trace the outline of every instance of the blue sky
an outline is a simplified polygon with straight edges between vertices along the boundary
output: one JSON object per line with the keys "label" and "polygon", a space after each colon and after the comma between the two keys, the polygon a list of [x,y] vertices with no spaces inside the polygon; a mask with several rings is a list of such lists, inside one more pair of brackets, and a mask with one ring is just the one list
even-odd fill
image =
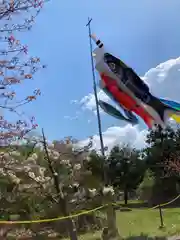
{"label": "blue sky", "polygon": [[[43,63],[47,64],[48,68],[38,73],[34,81],[24,85],[20,91],[20,95],[26,95],[34,88],[40,88],[42,92],[42,96],[35,102],[27,106],[23,109],[27,114],[36,116],[37,121],[40,127],[44,127],[47,137],[52,140],[71,135],[79,139],[83,139],[90,135],[97,133],[97,125],[95,116],[89,125],[87,120],[93,116],[90,112],[83,112],[80,107],[69,102],[75,99],[80,100],[86,95],[92,92],[92,78],[89,49],[88,30],[85,26],[89,16],[93,18],[92,27],[92,31],[98,35],[112,52],[134,68],[138,74],[142,75],[151,68],[156,66],[160,63],[176,57],[180,56],[180,29],[179,31],[180,17],[179,13],[180,5],[180,0],[133,0],[114,0],[108,1],[100,0],[96,1],[70,0],[63,1],[57,0],[51,0],[45,7],[37,18],[36,23],[30,32],[25,33],[21,33],[21,41],[29,45],[29,54],[39,56]],[[119,124],[117,121],[110,117],[103,115],[103,130],[105,130],[110,126]],[[76,120],[70,121],[63,116],[75,116],[77,111],[81,112],[80,117]]]}

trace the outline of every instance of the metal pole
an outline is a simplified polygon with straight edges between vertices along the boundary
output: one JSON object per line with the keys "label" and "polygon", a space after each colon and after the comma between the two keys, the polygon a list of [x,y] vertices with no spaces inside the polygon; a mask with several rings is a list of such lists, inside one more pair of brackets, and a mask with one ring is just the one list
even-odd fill
{"label": "metal pole", "polygon": [[[95,74],[94,63],[92,53],[92,45],[91,32],[91,28],[90,24],[92,20],[93,19],[88,18],[88,22],[86,26],[88,26],[89,30],[89,39],[90,47],[91,61],[92,71],[93,81],[94,97],[95,95],[96,108],[98,124],[99,135],[101,148],[101,152],[104,159],[103,170],[104,180],[105,186],[108,185],[108,180],[106,168],[105,157],[104,145],[103,141],[101,124],[101,120],[100,116],[98,100],[97,93]],[[103,238],[108,237],[109,233],[110,233],[119,238],[120,238],[116,225],[116,214],[113,206],[108,204],[107,213],[108,230],[106,236],[103,236],[103,233],[102,236]]]}
{"label": "metal pole", "polygon": [[164,224],[162,212],[161,205],[159,203],[158,209],[159,207],[160,220],[160,226],[159,227],[160,229],[164,228]]}
{"label": "metal pole", "polygon": [[[105,162],[105,152],[103,140],[102,131],[101,121],[99,107],[97,93],[96,80],[95,75],[95,71],[93,58],[92,53],[92,47],[91,30],[91,26],[90,26],[92,19],[88,18],[88,23],[85,25],[88,26],[89,32],[89,41],[90,47],[91,63],[92,71],[93,83],[93,87],[95,99],[96,107],[97,116],[98,124],[99,137],[100,141],[101,153]],[[108,180],[106,168],[106,163],[104,162],[103,172],[105,185],[108,185]]]}
{"label": "metal pole", "polygon": [[92,71],[93,81],[93,85],[95,100],[96,104],[96,108],[98,124],[99,136],[100,140],[101,152],[102,156],[105,156],[104,146],[102,134],[101,120],[100,116],[98,100],[97,93],[96,80],[95,76],[94,63],[92,53],[93,49],[92,51],[92,47],[91,30],[91,26],[90,26],[92,19],[88,18],[88,23],[85,25],[88,26],[89,32],[89,42],[90,46],[91,62]]}

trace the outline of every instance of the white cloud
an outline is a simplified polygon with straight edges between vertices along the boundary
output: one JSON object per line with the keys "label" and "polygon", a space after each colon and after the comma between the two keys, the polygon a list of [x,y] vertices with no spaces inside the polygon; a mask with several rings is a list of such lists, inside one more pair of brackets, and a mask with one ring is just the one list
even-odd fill
{"label": "white cloud", "polygon": [[[156,67],[151,69],[147,72],[145,74],[142,78],[150,87],[152,94],[158,97],[170,99],[180,102],[180,57],[176,59],[172,59],[160,64]],[[108,128],[103,134],[104,145],[112,148],[113,146],[122,142],[131,144],[131,145],[141,149],[145,144],[145,138],[148,130],[139,130],[138,126],[134,127],[128,124],[123,127],[116,126]],[[95,101],[94,94],[91,93],[86,96],[80,101],[84,109],[95,111]],[[109,102],[110,100],[108,96],[101,90],[98,93],[98,98],[105,101]],[[96,134],[94,137],[94,146],[96,149],[100,149],[99,137]]]}
{"label": "white cloud", "polygon": [[65,115],[63,118],[67,120],[73,121],[74,120],[78,120],[81,113],[80,111],[76,111],[75,114],[75,116],[71,116]]}
{"label": "white cloud", "polygon": [[[89,95],[83,97],[80,101],[80,103],[84,109],[91,110],[95,112],[96,106],[95,98],[93,93],[92,93],[88,94]],[[110,100],[110,98],[101,90],[99,90],[97,94],[99,100],[100,99],[104,101],[109,102]]]}
{"label": "white cloud", "polygon": [[78,116],[70,117],[72,116],[64,116],[64,119],[71,120],[69,121],[76,120],[78,119]]}
{"label": "white cloud", "polygon": [[147,82],[150,87],[152,93],[158,97],[167,98],[177,101],[180,101],[180,93],[179,95],[180,87],[180,57],[176,59],[172,59],[160,64],[155,68],[150,69],[144,76],[143,79]]}
{"label": "white cloud", "polygon": [[[140,149],[143,147],[145,147],[145,142],[147,131],[148,130],[144,130],[140,131],[139,130],[138,126],[134,127],[128,123],[125,127],[120,127],[116,126],[108,128],[103,134],[104,147],[108,147],[108,150],[110,150],[113,146],[118,145],[121,143],[128,144],[133,147]],[[100,147],[99,135],[94,135],[93,138],[93,144],[92,148],[95,149],[100,150],[101,146]],[[87,139],[83,141],[79,144],[86,145],[87,145],[89,140]]]}
{"label": "white cloud", "polygon": [[71,99],[70,104],[78,104],[78,100],[72,100]]}
{"label": "white cloud", "polygon": [[89,124],[93,121],[91,119],[88,119],[88,124]]}

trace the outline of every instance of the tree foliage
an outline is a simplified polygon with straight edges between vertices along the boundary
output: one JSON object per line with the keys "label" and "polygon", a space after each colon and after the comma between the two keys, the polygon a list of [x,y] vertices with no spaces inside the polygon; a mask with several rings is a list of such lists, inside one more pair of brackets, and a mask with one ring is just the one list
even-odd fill
{"label": "tree foliage", "polygon": [[[22,98],[19,97],[19,87],[23,87],[23,83],[26,81],[30,81],[34,80],[35,73],[40,69],[45,68],[45,65],[41,64],[39,57],[35,56],[30,57],[28,54],[28,46],[20,42],[18,32],[30,30],[35,20],[35,18],[39,13],[43,5],[44,1],[36,0],[31,1],[27,0],[26,1],[2,0],[0,6],[0,76],[0,110],[1,108],[0,117],[0,146],[7,146],[13,142],[22,139],[28,132],[37,127],[34,116],[28,117],[20,109],[20,107],[37,99],[37,97],[41,94],[40,89],[35,89],[30,92],[29,95]],[[13,113],[15,113],[15,122],[11,121]]]}
{"label": "tree foliage", "polygon": [[168,167],[172,161],[172,156],[176,155],[179,150],[179,129],[173,128],[169,126],[163,130],[160,128],[154,129],[156,130],[151,130],[147,137],[148,146],[145,150],[145,158],[147,166],[153,173],[155,177],[155,181],[153,193],[153,202],[157,202],[164,201],[173,197],[177,194],[178,177],[170,173],[170,171]]}

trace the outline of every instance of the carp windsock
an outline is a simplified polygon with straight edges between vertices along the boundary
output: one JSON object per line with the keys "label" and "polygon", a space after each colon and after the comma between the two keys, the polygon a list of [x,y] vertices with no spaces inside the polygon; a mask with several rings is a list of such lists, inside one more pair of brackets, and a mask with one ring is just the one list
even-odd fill
{"label": "carp windsock", "polygon": [[173,101],[166,102],[167,100],[162,101],[151,93],[149,88],[147,84],[137,75],[133,69],[128,66],[121,60],[106,51],[102,42],[93,35],[91,35],[97,46],[93,53],[93,56],[96,62],[96,68],[100,75],[103,82],[104,87],[110,94],[119,105],[130,112],[134,112],[142,118],[147,125],[150,129],[154,125],[159,125],[163,128],[165,127],[168,119],[172,117],[178,122],[180,122],[180,108],[178,108],[172,104]]}

